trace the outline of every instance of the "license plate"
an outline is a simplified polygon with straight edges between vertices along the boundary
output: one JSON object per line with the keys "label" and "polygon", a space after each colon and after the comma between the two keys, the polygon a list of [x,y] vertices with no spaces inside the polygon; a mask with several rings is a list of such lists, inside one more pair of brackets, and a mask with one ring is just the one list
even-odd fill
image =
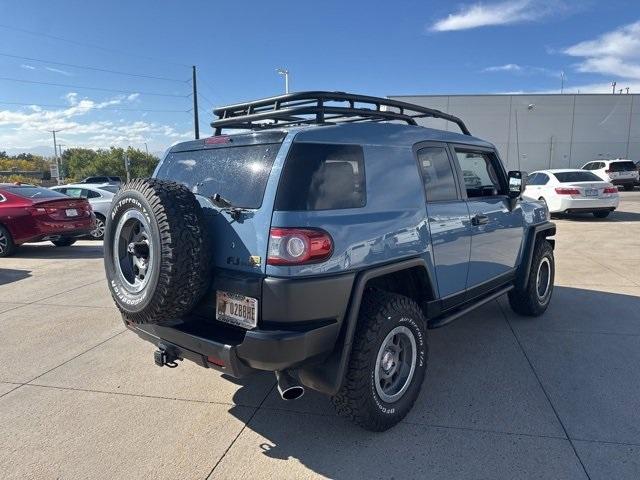
{"label": "license plate", "polygon": [[258,314],[258,300],[254,298],[232,293],[217,290],[216,299],[217,306],[216,311],[216,319],[220,321],[241,327],[247,329],[252,329],[256,327]]}
{"label": "license plate", "polygon": [[77,209],[66,209],[66,216],[69,217],[74,217],[78,216],[78,213]]}
{"label": "license plate", "polygon": [[596,189],[585,189],[585,195],[588,196],[598,196],[598,190]]}

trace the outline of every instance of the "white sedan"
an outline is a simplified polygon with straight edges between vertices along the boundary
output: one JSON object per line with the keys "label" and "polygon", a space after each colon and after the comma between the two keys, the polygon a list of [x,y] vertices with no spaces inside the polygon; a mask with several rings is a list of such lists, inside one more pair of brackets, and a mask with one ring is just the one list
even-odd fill
{"label": "white sedan", "polygon": [[588,171],[576,169],[551,169],[532,172],[528,177],[523,196],[531,199],[543,201],[551,213],[592,213],[595,217],[604,218],[617,208],[619,203],[619,197],[617,188]]}

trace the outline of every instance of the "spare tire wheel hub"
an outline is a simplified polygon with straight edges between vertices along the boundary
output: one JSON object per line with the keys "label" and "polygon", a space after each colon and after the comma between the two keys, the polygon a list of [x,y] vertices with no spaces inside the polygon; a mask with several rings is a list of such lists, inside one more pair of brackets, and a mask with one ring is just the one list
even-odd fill
{"label": "spare tire wheel hub", "polygon": [[153,263],[153,243],[150,237],[151,233],[147,218],[140,211],[132,209],[127,211],[119,220],[114,238],[114,261],[116,269],[124,287],[131,292],[139,292],[146,286]]}

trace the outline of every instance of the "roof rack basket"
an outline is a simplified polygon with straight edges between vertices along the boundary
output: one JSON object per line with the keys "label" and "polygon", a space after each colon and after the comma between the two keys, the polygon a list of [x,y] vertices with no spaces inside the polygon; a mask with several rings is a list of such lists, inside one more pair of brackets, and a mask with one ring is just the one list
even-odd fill
{"label": "roof rack basket", "polygon": [[439,118],[455,123],[465,135],[471,135],[461,118],[436,110],[409,103],[378,97],[338,92],[309,91],[288,94],[213,109],[218,118],[211,123],[216,135],[220,135],[223,129],[239,129],[258,130],[305,124],[326,124],[349,123],[371,121],[375,122],[388,121],[403,121],[411,125],[417,125],[416,118]]}

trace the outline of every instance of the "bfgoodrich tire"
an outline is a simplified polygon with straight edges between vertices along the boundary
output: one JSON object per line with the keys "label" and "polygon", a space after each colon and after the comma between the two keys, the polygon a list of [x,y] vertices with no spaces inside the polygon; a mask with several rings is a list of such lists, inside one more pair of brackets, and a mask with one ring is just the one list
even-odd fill
{"label": "bfgoodrich tire", "polygon": [[555,271],[555,266],[553,250],[550,243],[543,239],[536,242],[534,249],[532,261],[526,288],[516,288],[510,291],[508,295],[510,306],[518,314],[529,316],[539,316],[545,312],[550,302],[553,291]]}
{"label": "bfgoodrich tire", "polygon": [[418,305],[407,297],[370,288],[365,294],[362,301],[351,354],[345,379],[342,388],[332,399],[338,413],[350,419],[365,429],[373,431],[385,431],[403,419],[413,406],[421,388],[427,365],[427,354],[426,321]]}
{"label": "bfgoodrich tire", "polygon": [[182,184],[154,179],[136,179],[122,186],[114,198],[106,227],[104,239],[104,262],[109,288],[118,307],[128,321],[140,324],[170,324],[179,323],[201,298],[208,286],[209,266],[209,250],[203,226],[202,210],[195,196]]}

